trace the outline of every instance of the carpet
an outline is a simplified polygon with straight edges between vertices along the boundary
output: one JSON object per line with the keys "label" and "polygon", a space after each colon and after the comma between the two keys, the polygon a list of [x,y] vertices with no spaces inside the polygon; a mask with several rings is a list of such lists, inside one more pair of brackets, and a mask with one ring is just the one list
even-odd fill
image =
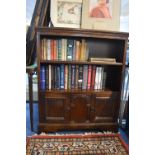
{"label": "carpet", "polygon": [[128,155],[128,147],[122,139],[119,134],[84,134],[86,135],[79,134],[76,134],[72,135],[40,135],[32,136],[27,138],[26,151],[26,155],[80,155],[78,154],[86,155],[90,154],[94,155],[98,154],[99,155]]}

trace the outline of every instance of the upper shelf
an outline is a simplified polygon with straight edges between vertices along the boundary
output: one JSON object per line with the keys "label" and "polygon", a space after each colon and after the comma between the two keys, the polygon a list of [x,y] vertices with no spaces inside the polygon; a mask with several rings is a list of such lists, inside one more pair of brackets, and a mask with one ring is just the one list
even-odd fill
{"label": "upper shelf", "polygon": [[93,30],[83,29],[64,28],[57,28],[51,27],[53,28],[45,27],[39,27],[35,29],[37,30],[37,31],[40,35],[51,36],[64,36],[79,37],[83,37],[87,38],[91,37],[96,38],[103,38],[112,39],[127,40],[129,36],[129,33],[124,32],[108,31]]}
{"label": "upper shelf", "polygon": [[45,63],[50,64],[75,64],[80,65],[84,64],[89,65],[110,65],[117,66],[121,66],[124,64],[119,62],[114,63],[106,62],[96,62],[82,61],[66,61],[56,60],[58,61],[54,60],[41,60],[40,63],[44,63],[45,65]]}

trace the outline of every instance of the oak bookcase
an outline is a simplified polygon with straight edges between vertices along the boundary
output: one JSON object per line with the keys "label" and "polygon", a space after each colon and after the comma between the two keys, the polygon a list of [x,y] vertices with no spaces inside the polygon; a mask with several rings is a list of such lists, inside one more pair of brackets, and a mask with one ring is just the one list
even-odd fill
{"label": "oak bookcase", "polygon": [[[93,30],[80,29],[60,28],[52,28],[42,27],[36,29],[37,33],[37,46],[38,80],[38,86],[39,108],[39,119],[38,132],[51,132],[63,130],[79,130],[92,129],[118,132],[118,118],[120,103],[123,74],[125,66],[126,51],[128,38],[128,33],[122,32],[103,31]],[[105,89],[96,90],[68,89],[60,89],[42,90],[40,82],[40,69],[41,65],[47,66],[48,64],[53,65],[65,64],[72,65],[96,65],[103,66],[107,74]],[[82,61],[74,61],[46,60],[41,60],[41,40],[47,38],[45,39],[69,38],[74,40],[86,39],[89,49],[89,53],[88,57],[96,57],[115,58],[117,63],[96,62]]]}

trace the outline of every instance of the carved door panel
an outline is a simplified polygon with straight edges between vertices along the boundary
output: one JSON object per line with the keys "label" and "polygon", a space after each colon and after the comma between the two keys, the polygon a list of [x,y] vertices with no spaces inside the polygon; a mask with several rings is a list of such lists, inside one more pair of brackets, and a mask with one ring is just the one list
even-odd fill
{"label": "carved door panel", "polygon": [[117,93],[112,93],[110,94],[106,94],[94,95],[93,100],[93,104],[91,110],[91,120],[94,122],[112,122],[114,121],[115,113],[114,109],[116,110],[115,108],[118,103],[118,97]]}
{"label": "carved door panel", "polygon": [[84,123],[84,122],[88,123],[90,118],[90,96],[88,95],[79,94],[75,94],[71,96],[71,104],[70,102],[71,106],[71,122],[80,123]]}
{"label": "carved door panel", "polygon": [[49,95],[45,97],[45,122],[56,123],[67,123],[69,120],[69,113],[68,98],[66,96],[59,94],[51,94],[53,95]]}

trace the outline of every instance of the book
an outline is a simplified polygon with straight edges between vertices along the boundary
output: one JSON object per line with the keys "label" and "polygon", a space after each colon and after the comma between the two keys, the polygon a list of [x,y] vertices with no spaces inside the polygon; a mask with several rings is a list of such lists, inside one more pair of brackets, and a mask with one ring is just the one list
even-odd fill
{"label": "book", "polygon": [[82,85],[82,89],[87,89],[87,85],[88,71],[88,65],[83,65],[83,78]]}
{"label": "book", "polygon": [[92,69],[92,65],[89,65],[88,68],[88,74],[87,87],[88,91],[91,87],[91,79]]}
{"label": "book", "polygon": [[94,89],[97,90],[98,88],[98,81],[99,77],[98,79],[99,75],[99,67],[96,67],[96,69],[95,82]]}
{"label": "book", "polygon": [[70,39],[68,39],[67,42],[67,60],[73,60],[73,54],[74,44],[74,40]]}
{"label": "book", "polygon": [[56,67],[56,89],[60,89],[60,66],[58,64]]}
{"label": "book", "polygon": [[69,88],[68,87],[68,65],[65,65],[65,89]]}
{"label": "book", "polygon": [[41,90],[45,90],[45,66],[42,66],[41,64],[40,69],[40,86]]}
{"label": "book", "polygon": [[100,85],[100,89],[102,89],[103,81],[104,68],[105,67],[101,67],[101,78]]}
{"label": "book", "polygon": [[76,40],[74,40],[73,53],[73,55],[72,60],[76,60]]}
{"label": "book", "polygon": [[61,64],[60,67],[60,88],[63,89],[65,88],[65,83],[64,85],[65,79],[64,80],[65,77],[64,72],[65,74],[64,68],[64,64]]}
{"label": "book", "polygon": [[54,81],[55,83],[54,78],[55,80],[54,75],[54,67],[55,66],[51,65],[51,89],[55,88],[54,87]]}
{"label": "book", "polygon": [[47,40],[46,39],[42,39],[44,40],[44,60],[47,60]]}
{"label": "book", "polygon": [[74,89],[75,85],[75,65],[71,65],[71,88]]}
{"label": "book", "polygon": [[103,79],[102,88],[104,91],[106,84],[107,73],[105,71],[103,74]]}
{"label": "book", "polygon": [[51,45],[50,41],[51,43],[50,39],[47,39],[47,60],[51,60],[51,46],[50,43]]}
{"label": "book", "polygon": [[91,90],[94,90],[95,88],[95,84],[96,70],[96,66],[94,65],[93,64],[92,69],[91,82]]}
{"label": "book", "polygon": [[77,40],[76,43],[76,49],[75,56],[76,54],[75,59],[76,60],[80,60],[80,53],[81,45],[80,41]]}
{"label": "book", "polygon": [[81,65],[79,65],[79,69],[78,82],[78,88],[81,89],[82,89],[83,75],[83,66]]}
{"label": "book", "polygon": [[109,63],[107,62],[112,63],[116,63],[116,59],[114,58],[97,58],[93,57],[88,59],[90,60],[88,61],[93,62],[106,62]]}
{"label": "book", "polygon": [[49,67],[47,66],[45,66],[45,89],[48,90],[49,88]]}
{"label": "book", "polygon": [[53,40],[53,59],[56,60],[57,58],[57,41],[55,40]]}
{"label": "book", "polygon": [[76,73],[75,82],[75,89],[78,89],[78,81],[79,77],[78,79],[79,73],[79,67],[80,66],[76,65],[76,71],[75,75]]}
{"label": "book", "polygon": [[58,60],[62,60],[62,41],[63,40],[59,39],[57,41],[57,50]]}
{"label": "book", "polygon": [[71,89],[71,65],[68,65],[68,89]]}
{"label": "book", "polygon": [[62,42],[62,60],[65,61],[66,60],[67,46],[67,39],[64,39],[63,37]]}
{"label": "book", "polygon": [[97,85],[97,89],[102,89],[101,86],[101,77],[102,71],[102,67],[98,67],[98,76]]}
{"label": "book", "polygon": [[51,65],[48,65],[49,71],[49,83],[48,81],[49,85],[48,87],[50,91],[51,89]]}

